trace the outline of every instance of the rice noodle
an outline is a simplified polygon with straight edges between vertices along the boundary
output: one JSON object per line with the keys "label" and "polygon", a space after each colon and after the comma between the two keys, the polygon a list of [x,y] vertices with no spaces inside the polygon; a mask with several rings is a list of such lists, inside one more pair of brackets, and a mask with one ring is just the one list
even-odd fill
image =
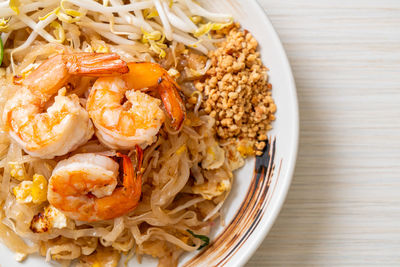
{"label": "rice noodle", "polygon": [[46,261],[50,261],[52,257],[61,260],[69,260],[77,258],[80,254],[80,247],[74,244],[70,243],[69,244],[57,245],[49,248],[46,253]]}
{"label": "rice noodle", "polygon": [[102,237],[110,233],[109,232],[108,230],[102,227],[95,227],[97,228],[79,229],[75,230],[67,229],[59,230],[55,230],[56,233],[70,239],[76,239],[82,237]]}
{"label": "rice noodle", "polygon": [[0,161],[0,168],[5,168],[6,166],[7,165],[11,163],[19,164],[30,163],[39,160],[38,158],[34,158],[29,155],[23,155],[20,160],[12,162],[8,161],[7,162],[7,158],[4,158],[4,159]]}
{"label": "rice noodle", "polygon": [[185,209],[201,202],[205,200],[204,198],[197,198],[193,199],[189,201],[185,204],[176,208],[175,209],[170,211],[169,214],[171,215],[176,213]]}
{"label": "rice noodle", "polygon": [[109,245],[108,246],[112,244],[112,242],[116,240],[119,235],[121,234],[124,229],[124,221],[122,217],[121,217],[114,219],[114,225],[113,230],[106,235],[100,239],[103,245],[107,246],[106,244],[108,243]]}
{"label": "rice noodle", "polygon": [[135,244],[134,240],[130,231],[128,230],[130,229],[125,228],[125,224],[123,233],[112,243],[112,247],[118,251],[127,252],[131,250]]}
{"label": "rice noodle", "polygon": [[199,109],[201,106],[203,98],[203,95],[199,92],[196,94],[198,95],[197,102],[194,109],[194,112],[197,116],[198,114]]}
{"label": "rice noodle", "polygon": [[144,235],[140,234],[140,232],[137,227],[132,227],[131,230],[134,237],[138,245],[140,245],[152,237],[156,239],[165,240],[177,246],[186,251],[194,251],[200,246],[200,242],[197,240],[195,240],[197,244],[194,245],[196,246],[190,246],[185,243],[181,240],[179,239],[159,228],[153,228],[153,227],[148,229]]}
{"label": "rice noodle", "polygon": [[215,215],[221,208],[224,202],[219,202],[221,203],[218,203],[216,207],[203,219],[203,221],[207,221]]}

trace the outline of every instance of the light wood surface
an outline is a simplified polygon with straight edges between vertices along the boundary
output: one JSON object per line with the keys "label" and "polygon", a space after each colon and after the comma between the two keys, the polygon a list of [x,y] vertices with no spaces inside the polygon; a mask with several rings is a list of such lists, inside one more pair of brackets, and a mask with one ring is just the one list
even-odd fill
{"label": "light wood surface", "polygon": [[282,40],[292,65],[298,89],[301,118],[301,134],[298,160],[293,183],[286,202],[271,232],[247,265],[248,267],[259,266],[400,266],[400,0],[259,0]]}

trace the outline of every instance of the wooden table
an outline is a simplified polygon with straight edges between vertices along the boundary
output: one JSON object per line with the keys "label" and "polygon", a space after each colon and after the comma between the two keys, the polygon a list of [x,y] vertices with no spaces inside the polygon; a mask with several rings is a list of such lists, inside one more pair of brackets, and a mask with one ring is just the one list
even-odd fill
{"label": "wooden table", "polygon": [[260,0],[282,40],[291,62],[297,84],[301,116],[301,131],[299,154],[294,179],[285,205],[271,232],[246,266],[400,266],[400,0]]}

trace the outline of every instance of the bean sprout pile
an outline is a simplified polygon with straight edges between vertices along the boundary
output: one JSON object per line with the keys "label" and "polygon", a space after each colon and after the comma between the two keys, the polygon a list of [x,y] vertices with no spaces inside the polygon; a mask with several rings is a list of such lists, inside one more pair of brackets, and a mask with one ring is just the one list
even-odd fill
{"label": "bean sprout pile", "polygon": [[30,33],[26,40],[11,50],[11,64],[14,70],[13,54],[28,48],[39,37],[51,43],[67,44],[74,49],[80,49],[82,44],[80,37],[82,31],[89,29],[97,33],[107,40],[120,45],[135,45],[139,43],[149,44],[150,49],[161,57],[165,57],[166,42],[173,40],[206,54],[215,47],[213,43],[220,40],[213,40],[209,34],[213,30],[221,29],[231,24],[232,20],[231,15],[210,12],[206,10],[192,0],[162,1],[164,0],[135,1],[109,0],[99,2],[91,0],[47,0],[41,1],[12,0],[0,2],[0,28],[2,41],[5,46],[12,33],[25,28],[30,28]]}

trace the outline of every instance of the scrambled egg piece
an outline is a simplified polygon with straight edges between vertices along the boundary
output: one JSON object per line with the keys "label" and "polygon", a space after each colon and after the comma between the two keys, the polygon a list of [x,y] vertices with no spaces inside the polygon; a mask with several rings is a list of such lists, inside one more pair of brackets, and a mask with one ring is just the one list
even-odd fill
{"label": "scrambled egg piece", "polygon": [[35,174],[33,177],[33,181],[23,181],[17,186],[13,188],[13,192],[16,198],[17,202],[22,203],[30,203],[39,204],[47,200],[47,182],[46,178],[42,175]]}
{"label": "scrambled egg piece", "polygon": [[98,40],[94,40],[96,41],[93,41],[84,48],[84,52],[89,52],[104,53],[108,53],[110,52],[110,48],[107,46],[105,42]]}
{"label": "scrambled egg piece", "polygon": [[28,255],[24,253],[17,252],[14,254],[14,258],[17,262],[21,262],[25,260]]}
{"label": "scrambled egg piece", "polygon": [[175,152],[179,155],[183,153],[187,150],[187,146],[185,145],[183,145]]}
{"label": "scrambled egg piece", "polygon": [[230,190],[231,186],[231,182],[228,180],[223,180],[223,181],[217,184],[217,190],[220,192],[224,192]]}
{"label": "scrambled egg piece", "polygon": [[251,145],[239,144],[237,147],[238,152],[240,153],[243,158],[245,158],[249,156],[251,156],[255,154],[255,152],[252,146]]}
{"label": "scrambled egg piece", "polygon": [[31,222],[30,229],[35,233],[42,233],[47,232],[50,228],[50,224],[46,217],[41,213],[38,213],[38,214],[34,216]]}
{"label": "scrambled egg piece", "polygon": [[68,218],[61,212],[53,206],[49,205],[46,209],[45,207],[45,215],[51,222],[51,226],[54,228],[62,229],[68,226]]}
{"label": "scrambled egg piece", "polygon": [[9,162],[10,169],[10,173],[11,177],[12,177],[20,181],[26,180],[27,178],[27,174],[26,176],[25,170],[23,166],[23,165],[12,162]]}
{"label": "scrambled egg piece", "polygon": [[213,145],[208,147],[206,152],[206,156],[202,161],[202,166],[204,169],[211,170],[220,168],[223,164],[225,160],[225,152],[215,141]]}
{"label": "scrambled egg piece", "polygon": [[118,263],[120,260],[121,255],[117,251],[112,248],[108,247],[107,248],[101,247],[99,246],[96,250],[96,252],[91,254],[92,255],[82,256],[80,259],[80,266],[102,267],[104,266],[111,267],[116,267]]}
{"label": "scrambled egg piece", "polygon": [[231,183],[229,179],[216,183],[211,183],[209,182],[199,185],[193,187],[192,190],[194,194],[200,194],[204,199],[211,200],[215,197],[222,195],[222,194],[227,191],[231,189]]}
{"label": "scrambled egg piece", "polygon": [[[200,118],[193,113],[189,112],[188,112],[184,123],[186,124],[184,125],[192,126],[196,127],[202,125],[203,123]],[[191,96],[191,98],[194,97],[196,98],[196,103],[197,101],[197,95],[196,97],[194,92]]]}
{"label": "scrambled egg piece", "polygon": [[228,164],[231,170],[233,171],[238,169],[241,168],[244,164],[245,163],[244,159],[234,144],[230,145],[228,145],[224,147],[225,152],[228,160]]}
{"label": "scrambled egg piece", "polygon": [[31,191],[32,199],[33,203],[38,204],[39,204],[47,200],[47,179],[42,175],[35,174],[33,177],[33,182]]}
{"label": "scrambled egg piece", "polygon": [[180,74],[181,73],[174,68],[170,68],[168,71],[168,73],[170,76],[175,78],[179,78]]}
{"label": "scrambled egg piece", "polygon": [[50,206],[46,207],[44,213],[39,213],[33,217],[30,228],[33,232],[37,233],[41,233],[46,232],[52,228],[56,228],[61,229],[69,226],[70,222],[68,218],[61,212],[53,206],[49,205]]}
{"label": "scrambled egg piece", "polygon": [[101,44],[95,44],[92,46],[92,50],[93,48],[94,52],[99,53],[109,53],[110,51],[109,47],[108,47],[104,44],[105,45]]}
{"label": "scrambled egg piece", "polygon": [[17,186],[13,188],[13,192],[15,196],[18,203],[31,203],[32,201],[32,197],[31,193],[32,187],[32,181],[23,181]]}

